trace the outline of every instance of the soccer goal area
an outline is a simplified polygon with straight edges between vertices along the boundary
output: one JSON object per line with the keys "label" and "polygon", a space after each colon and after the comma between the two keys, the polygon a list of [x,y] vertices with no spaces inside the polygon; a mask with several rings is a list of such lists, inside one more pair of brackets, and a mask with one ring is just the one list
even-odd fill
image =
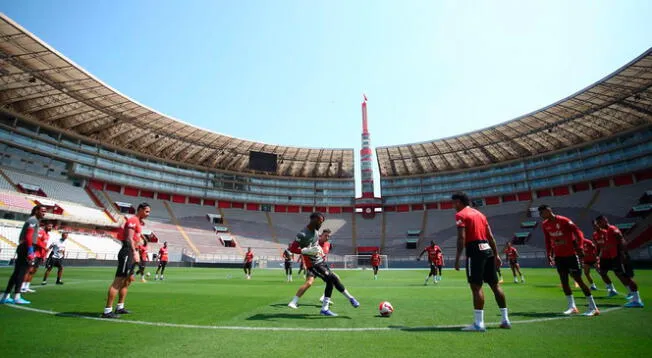
{"label": "soccer goal area", "polygon": [[[344,255],[344,269],[372,269],[371,260],[371,255]],[[380,255],[381,261],[379,268],[384,269],[389,269],[389,264],[388,255]]]}

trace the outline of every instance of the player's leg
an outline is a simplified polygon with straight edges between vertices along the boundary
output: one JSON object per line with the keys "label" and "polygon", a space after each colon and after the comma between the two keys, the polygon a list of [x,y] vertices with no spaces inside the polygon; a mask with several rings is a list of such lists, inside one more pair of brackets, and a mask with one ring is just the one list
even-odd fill
{"label": "player's leg", "polygon": [[299,308],[298,307],[298,301],[303,295],[312,285],[314,281],[314,275],[310,274],[306,278],[305,282],[300,287],[292,300],[288,305],[288,307],[295,309]]}
{"label": "player's leg", "polygon": [[512,262],[510,262],[510,268],[512,272],[513,276],[514,283],[518,283],[518,281],[516,271],[516,265]]}
{"label": "player's leg", "polygon": [[57,265],[57,279],[56,284],[59,285],[63,285],[62,277],[64,270],[64,268],[62,260],[58,260]]}
{"label": "player's leg", "polygon": [[48,260],[48,262],[46,265],[46,270],[44,274],[42,285],[46,285],[48,277],[53,267],[51,263],[51,260]]}
{"label": "player's leg", "polygon": [[428,281],[430,278],[435,276],[436,272],[435,270],[436,270],[434,263],[431,262],[430,265],[430,269],[429,273],[424,282],[424,285],[427,285]]}
{"label": "player's leg", "polygon": [[374,277],[375,281],[377,278],[378,270],[378,266],[373,266]]}
{"label": "player's leg", "polygon": [[[482,289],[483,281],[485,274],[484,270],[486,265],[487,257],[478,253],[468,252],[467,250],[467,257],[466,270],[467,280],[472,293],[474,312],[474,323],[471,325],[464,328],[462,330],[475,331],[485,331],[484,316],[484,305],[485,301],[484,294]],[[495,268],[490,269],[497,275]]]}
{"label": "player's leg", "polygon": [[27,270],[24,276],[20,291],[21,293],[34,292],[36,291],[30,290],[28,291],[29,284],[34,273],[34,265],[30,265]]}
{"label": "player's leg", "polygon": [[597,290],[597,286],[596,286],[594,281],[591,275],[591,268],[592,264],[583,263],[583,271],[585,276],[587,280],[590,285],[590,289],[593,290]]}
{"label": "player's leg", "polygon": [[608,293],[608,297],[612,297],[618,295],[618,293],[613,283],[608,274],[608,272],[614,268],[614,263],[612,259],[601,259],[600,263],[600,267],[598,271],[602,279],[606,285]]}
{"label": "player's leg", "polygon": [[511,328],[511,323],[508,316],[508,311],[506,302],[506,298],[504,292],[498,283],[498,277],[495,268],[496,267],[494,258],[489,258],[485,264],[483,281],[487,283],[490,287],[494,295],[495,300],[498,306],[501,313],[501,323],[500,328],[507,329]]}
{"label": "player's leg", "polygon": [[517,273],[519,276],[521,280],[521,283],[525,283],[525,279],[524,276],[521,271],[520,265],[517,261],[515,265]]}
{"label": "player's leg", "polygon": [[441,281],[442,277],[442,267],[441,265],[437,265],[436,268],[436,276],[435,276],[437,281]]}
{"label": "player's leg", "polygon": [[588,307],[588,311],[583,315],[590,316],[594,316],[599,314],[599,311],[596,305],[590,289],[584,282],[582,278],[582,272],[581,272],[579,259],[575,257],[571,263],[569,260],[569,272],[570,274],[581,289],[587,300]]}
{"label": "player's leg", "polygon": [[168,261],[162,261],[161,264],[161,272],[160,279],[163,280],[164,278],[164,273],[166,269]]}
{"label": "player's leg", "polygon": [[631,300],[624,307],[642,307],[644,306],[639,294],[638,290],[638,286],[634,279],[630,277],[626,270],[625,266],[619,258],[618,261],[618,268],[614,268],[614,272],[618,278],[625,287],[628,287],[631,293]]}
{"label": "player's leg", "polygon": [[[27,249],[24,250],[17,250],[17,256],[15,260],[14,270],[9,279],[5,292],[0,300],[0,303],[6,303],[29,304],[30,302],[21,298],[21,288],[25,273],[28,268],[27,255]],[[11,299],[11,292],[14,291],[14,297]]]}
{"label": "player's leg", "polygon": [[567,309],[563,313],[569,315],[575,313],[579,313],[578,309],[577,309],[570,285],[569,284],[569,271],[565,266],[561,258],[557,258],[556,261],[557,269],[562,289],[567,299],[568,304]]}
{"label": "player's leg", "polygon": [[155,272],[155,280],[158,280],[159,278],[159,273],[161,269],[161,261],[159,261],[157,267],[156,271]]}

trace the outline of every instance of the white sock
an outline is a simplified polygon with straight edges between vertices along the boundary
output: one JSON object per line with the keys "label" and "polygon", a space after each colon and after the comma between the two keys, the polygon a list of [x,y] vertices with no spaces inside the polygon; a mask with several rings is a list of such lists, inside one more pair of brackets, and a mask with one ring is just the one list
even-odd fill
{"label": "white sock", "polygon": [[21,299],[21,294],[19,293],[15,293],[14,298],[15,302],[16,301]]}
{"label": "white sock", "polygon": [[590,296],[586,296],[588,304],[589,311],[597,308],[593,297],[591,294]]}
{"label": "white sock", "polygon": [[566,296],[568,302],[568,306],[569,308],[576,307],[575,303],[574,296],[570,295],[568,296]]}
{"label": "white sock", "polygon": [[295,304],[297,304],[299,299],[299,298],[298,296],[294,296],[294,297],[291,302]]}
{"label": "white sock", "polygon": [[481,327],[485,326],[484,325],[484,310],[474,310],[474,312],[475,324]]}
{"label": "white sock", "polygon": [[104,312],[102,313],[107,314],[112,312],[112,307],[106,307],[105,309],[104,307]]}
{"label": "white sock", "polygon": [[329,310],[330,300],[330,298],[328,297],[326,297],[323,299],[322,310],[325,311]]}
{"label": "white sock", "polygon": [[31,283],[32,282],[27,282],[26,285],[26,289],[30,289]]}
{"label": "white sock", "polygon": [[350,299],[354,298],[353,297],[346,289],[342,292],[345,297],[350,300]]}
{"label": "white sock", "polygon": [[506,308],[500,308],[501,315],[503,323],[504,322],[509,322],[508,313],[508,309]]}
{"label": "white sock", "polygon": [[116,310],[119,310],[124,309],[124,303],[118,303],[116,307]]}
{"label": "white sock", "polygon": [[609,291],[614,290],[614,288],[613,284],[609,284],[608,283],[607,288]]}
{"label": "white sock", "polygon": [[632,293],[633,297],[632,295],[632,301],[636,302],[640,302],[641,301],[640,296],[638,291],[633,291]]}
{"label": "white sock", "polygon": [[8,298],[9,296],[9,294],[5,292],[6,293],[3,293],[0,300],[4,300]]}
{"label": "white sock", "polygon": [[431,276],[427,276],[425,280],[425,282],[427,282]]}
{"label": "white sock", "polygon": [[26,288],[27,283],[25,282],[23,282],[21,286],[21,291],[25,290]]}

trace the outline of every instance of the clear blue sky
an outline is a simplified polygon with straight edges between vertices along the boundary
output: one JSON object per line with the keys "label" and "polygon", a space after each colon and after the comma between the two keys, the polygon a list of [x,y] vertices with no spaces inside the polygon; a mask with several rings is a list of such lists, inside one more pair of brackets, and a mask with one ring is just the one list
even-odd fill
{"label": "clear blue sky", "polygon": [[360,102],[363,91],[368,95],[372,145],[379,146],[421,141],[459,134],[509,120],[552,103],[602,78],[652,46],[652,1],[382,1],[287,1],[283,0],[215,1],[91,1],[3,0],[0,10],[112,87],[142,103],[181,120],[228,135],[270,143],[295,146],[356,148],[356,157],[360,141]]}

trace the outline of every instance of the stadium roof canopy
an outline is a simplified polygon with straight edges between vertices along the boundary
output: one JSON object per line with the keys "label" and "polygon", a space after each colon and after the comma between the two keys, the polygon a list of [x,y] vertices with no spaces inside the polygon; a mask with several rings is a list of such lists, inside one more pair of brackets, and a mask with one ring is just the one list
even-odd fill
{"label": "stadium roof canopy", "polygon": [[388,177],[430,174],[475,168],[537,155],[583,144],[652,124],[652,47],[637,58],[600,81],[554,104],[504,123],[458,136],[419,143],[380,147],[376,150],[381,176]]}
{"label": "stadium roof canopy", "polygon": [[278,154],[278,175],[292,177],[331,178],[352,178],[354,174],[353,159],[353,149],[328,149],[291,147],[268,144],[235,138],[199,128],[162,114],[135,101],[120,93],[93,76],[4,15],[0,13],[0,110],[43,125],[52,127],[98,141],[104,145],[129,150],[162,160],[236,172],[248,172],[249,151],[259,151]]}

